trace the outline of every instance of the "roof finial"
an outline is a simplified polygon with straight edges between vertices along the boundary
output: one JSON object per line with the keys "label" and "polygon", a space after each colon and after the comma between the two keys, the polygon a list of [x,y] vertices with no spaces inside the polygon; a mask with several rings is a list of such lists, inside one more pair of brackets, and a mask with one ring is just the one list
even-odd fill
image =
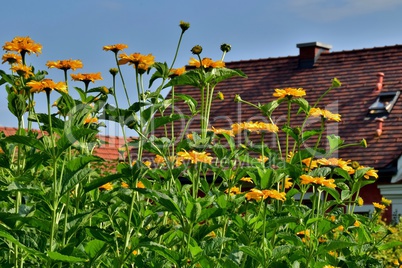
{"label": "roof finial", "polygon": [[377,75],[377,81],[375,89],[374,87],[374,92],[381,92],[381,91],[383,87],[383,83],[384,73],[380,72],[378,72]]}

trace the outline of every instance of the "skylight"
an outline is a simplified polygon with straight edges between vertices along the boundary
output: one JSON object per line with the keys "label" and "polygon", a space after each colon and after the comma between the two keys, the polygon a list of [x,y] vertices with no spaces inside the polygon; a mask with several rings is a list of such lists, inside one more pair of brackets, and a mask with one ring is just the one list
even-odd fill
{"label": "skylight", "polygon": [[378,95],[374,103],[369,107],[368,112],[365,119],[387,118],[391,112],[400,94],[400,91],[396,91],[394,92],[383,92]]}

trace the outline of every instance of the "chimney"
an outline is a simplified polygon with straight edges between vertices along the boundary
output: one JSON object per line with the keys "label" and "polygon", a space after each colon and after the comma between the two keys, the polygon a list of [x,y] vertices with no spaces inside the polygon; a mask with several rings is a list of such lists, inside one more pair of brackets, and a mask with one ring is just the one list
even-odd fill
{"label": "chimney", "polygon": [[299,49],[299,68],[312,68],[319,57],[322,53],[329,53],[329,50],[333,47],[330,45],[325,44],[318,42],[312,42],[308,43],[301,43],[296,45]]}
{"label": "chimney", "polygon": [[381,92],[381,91],[383,87],[383,85],[384,73],[380,72],[378,73],[377,74],[377,80],[376,87],[375,87],[373,92]]}
{"label": "chimney", "polygon": [[377,122],[376,135],[378,137],[380,137],[383,132],[383,125],[384,119],[382,118],[376,118],[375,121]]}

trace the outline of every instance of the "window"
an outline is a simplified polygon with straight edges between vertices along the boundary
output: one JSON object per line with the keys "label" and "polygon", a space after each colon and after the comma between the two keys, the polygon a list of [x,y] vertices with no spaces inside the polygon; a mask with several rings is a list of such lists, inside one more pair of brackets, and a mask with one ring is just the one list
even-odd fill
{"label": "window", "polygon": [[388,117],[392,110],[400,94],[400,90],[395,92],[384,92],[380,93],[373,104],[369,107],[368,112],[365,119],[386,118]]}

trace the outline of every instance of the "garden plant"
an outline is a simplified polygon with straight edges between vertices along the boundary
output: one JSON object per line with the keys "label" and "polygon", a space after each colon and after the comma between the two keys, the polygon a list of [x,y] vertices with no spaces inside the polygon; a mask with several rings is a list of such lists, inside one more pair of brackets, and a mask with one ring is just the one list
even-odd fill
{"label": "garden plant", "polygon": [[[225,97],[214,89],[231,79],[247,79],[247,73],[225,67],[224,57],[232,48],[227,44],[221,45],[222,57],[215,60],[202,56],[202,46],[193,46],[188,67],[174,68],[182,39],[190,24],[182,21],[179,25],[181,31],[172,63],[157,62],[152,54],[124,53],[128,46],[124,44],[104,45],[102,53],[110,53],[112,85],[91,87],[92,83],[102,79],[101,73],[72,73],[83,67],[83,62],[73,59],[49,61],[45,67],[58,69],[64,73],[64,81],[57,82],[48,77],[48,72],[28,64],[31,54],[41,54],[42,46],[29,37],[17,37],[4,44],[0,85],[8,92],[6,103],[17,124],[16,134],[7,136],[1,132],[0,142],[0,267],[324,267],[384,267],[387,261],[383,254],[393,250],[402,243],[388,238],[394,229],[380,222],[382,211],[391,204],[388,199],[374,205],[376,209],[373,215],[360,215],[353,211],[364,202],[359,195],[362,188],[378,179],[377,171],[354,161],[336,158],[337,151],[349,146],[367,146],[365,139],[348,145],[339,136],[325,133],[328,121],[341,121],[341,116],[320,107],[320,101],[342,85],[336,77],[329,81],[329,89],[314,103],[309,103],[302,88],[271,89],[275,100],[265,103],[253,103],[238,96],[233,100],[256,110],[265,120],[258,122],[252,121],[238,122],[226,129],[216,128],[210,124],[210,113],[214,102]],[[101,120],[114,122],[120,126],[125,145],[118,149],[122,157],[106,169],[103,160],[93,152],[101,143],[98,135],[102,127]],[[37,94],[46,94],[47,113],[36,112],[35,98]],[[279,126],[272,115],[283,110],[286,120]],[[198,97],[180,93],[180,87],[193,87]],[[124,72],[135,81],[135,88],[126,88]],[[199,120],[199,129],[190,133],[187,126],[195,120]],[[320,123],[313,129],[307,121],[313,117]],[[183,113],[176,106],[185,103],[189,113]],[[128,130],[137,132],[137,139],[128,139]],[[82,86],[70,87],[71,79]],[[166,97],[161,93],[165,88],[171,91]],[[265,141],[273,136],[275,146]],[[125,96],[125,102],[120,104],[118,96]],[[176,122],[184,122],[184,128],[178,128]]]}

